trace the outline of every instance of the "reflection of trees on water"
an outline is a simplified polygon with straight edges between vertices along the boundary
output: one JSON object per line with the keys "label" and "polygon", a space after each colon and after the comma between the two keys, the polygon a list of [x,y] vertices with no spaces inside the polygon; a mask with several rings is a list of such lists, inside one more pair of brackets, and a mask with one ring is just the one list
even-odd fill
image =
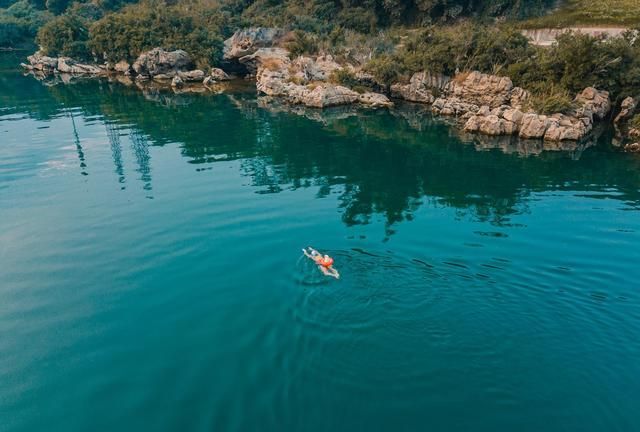
{"label": "reflection of trees on water", "polygon": [[113,160],[115,168],[115,172],[118,177],[118,182],[123,185],[125,182],[124,166],[122,158],[122,144],[121,146],[119,131],[115,123],[111,121],[105,121],[105,127],[107,132],[107,136],[109,141]]}
{"label": "reflection of trees on water", "polygon": [[74,142],[79,162],[80,170],[81,174],[85,176],[88,175],[86,162],[85,161],[85,155],[81,144],[76,125],[72,109],[67,111],[72,123],[73,134],[74,138]]}
{"label": "reflection of trees on water", "polygon": [[131,142],[133,152],[138,166],[137,171],[141,176],[140,178],[144,184],[143,188],[146,190],[151,190],[151,175],[150,162],[151,158],[149,152],[149,145],[144,135],[137,129],[132,129],[129,135]]}
{"label": "reflection of trees on water", "polygon": [[297,107],[291,110],[248,94],[218,95],[181,95],[180,103],[170,103],[171,94],[150,100],[137,90],[111,83],[94,81],[47,89],[52,104],[76,105],[87,116],[100,115],[106,118],[116,173],[119,178],[125,178],[116,125],[131,130],[132,148],[141,178],[148,189],[152,184],[149,146],[177,142],[187,162],[200,165],[223,160],[240,160],[240,168],[259,193],[278,193],[291,189],[315,187],[319,196],[337,195],[343,220],[348,225],[369,223],[373,217],[384,216],[390,234],[399,222],[413,218],[416,210],[425,204],[455,208],[458,215],[502,225],[511,223],[512,215],[527,211],[527,198],[533,191],[617,189],[621,201],[640,203],[640,161],[626,154],[607,154],[613,151],[604,140],[597,147],[586,150],[591,143],[580,145],[563,143],[564,148],[554,148],[540,142],[467,136],[433,118],[423,107],[412,105],[400,106],[392,111],[362,111],[347,109],[321,111]]}

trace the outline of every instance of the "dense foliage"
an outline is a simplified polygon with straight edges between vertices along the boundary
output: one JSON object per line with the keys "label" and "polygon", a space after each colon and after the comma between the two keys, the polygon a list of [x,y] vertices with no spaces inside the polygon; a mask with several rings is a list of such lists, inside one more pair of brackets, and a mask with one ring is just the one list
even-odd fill
{"label": "dense foliage", "polygon": [[131,60],[135,58],[143,51],[158,46],[168,49],[184,49],[192,55],[198,64],[203,65],[214,64],[220,59],[222,46],[223,16],[217,11],[203,8],[197,5],[175,6],[162,6],[156,2],[147,2],[128,6],[117,13],[107,15],[93,24],[91,28],[89,45],[94,52],[110,61]]}
{"label": "dense foliage", "polygon": [[52,56],[57,56],[61,55],[75,58],[84,59],[90,57],[90,53],[87,43],[89,35],[85,20],[72,15],[63,15],[54,18],[42,27],[38,33],[37,42],[45,53]]}
{"label": "dense foliage", "polygon": [[571,97],[589,85],[609,91],[614,99],[640,93],[640,38],[637,30],[632,30],[619,38],[602,38],[570,33],[562,35],[552,47],[537,47],[532,45],[515,29],[508,26],[486,26],[477,24],[465,23],[452,26],[432,26],[418,32],[403,40],[398,49],[388,52],[381,52],[367,65],[367,69],[375,75],[380,82],[388,83],[400,78],[408,79],[414,72],[425,71],[452,76],[457,72],[475,70],[487,73],[510,76],[515,84],[533,91],[538,97],[535,102],[540,111],[546,112],[552,109],[563,111],[569,108]]}
{"label": "dense foliage", "polygon": [[518,83],[525,87],[536,88],[550,82],[557,83],[563,88],[573,93],[577,92],[589,85],[608,90],[616,97],[620,95],[632,95],[640,92],[640,40],[635,31],[629,31],[624,37],[604,39],[578,34],[567,34],[558,38],[557,44],[547,49],[535,49],[535,55],[513,63],[509,68],[509,75]]}
{"label": "dense foliage", "polygon": [[[540,112],[569,110],[573,95],[589,85],[609,90],[614,98],[640,94],[640,39],[633,31],[620,38],[604,39],[575,34],[562,35],[554,46],[546,48],[533,47],[510,22],[497,24],[493,17],[516,18],[538,14],[553,2],[547,0],[157,0],[0,0],[0,35],[0,46],[14,46],[38,33],[37,41],[48,54],[114,61],[132,60],[143,51],[158,46],[168,49],[184,49],[192,55],[200,67],[214,64],[220,60],[223,39],[238,27],[259,25],[278,26],[293,30],[287,44],[292,56],[329,52],[340,60],[364,65],[387,88],[396,80],[407,80],[414,72],[425,71],[452,76],[461,71],[475,70],[511,77],[515,84],[534,91],[532,102]],[[344,74],[333,77],[336,81],[354,87],[353,77]]]}
{"label": "dense foliage", "polygon": [[367,33],[377,29],[391,25],[420,25],[453,20],[464,16],[491,17],[503,16],[515,18],[539,14],[553,2],[549,0],[478,0],[474,1],[462,0],[305,0],[227,0],[224,6],[237,13],[241,12],[244,18],[257,24],[274,26],[292,25],[296,28],[314,32],[329,31],[334,25]]}
{"label": "dense foliage", "polygon": [[39,28],[53,16],[50,13],[37,7],[37,5],[26,0],[20,0],[11,4],[5,9],[0,9],[0,47],[16,46],[29,40],[33,40]]}

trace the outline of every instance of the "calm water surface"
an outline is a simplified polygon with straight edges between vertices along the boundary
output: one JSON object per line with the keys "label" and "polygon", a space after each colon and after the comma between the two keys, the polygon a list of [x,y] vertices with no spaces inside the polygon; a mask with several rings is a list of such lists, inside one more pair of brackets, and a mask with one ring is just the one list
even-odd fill
{"label": "calm water surface", "polygon": [[[0,431],[25,431],[636,431],[640,430],[640,158],[617,152],[602,139],[596,146],[556,151],[531,143],[468,139],[413,105],[390,111],[286,111],[265,103],[249,90],[217,95],[177,95],[138,91],[116,83],[94,81],[48,86],[7,67],[16,58],[5,56],[0,73]],[[300,249],[308,244],[331,253],[343,277],[340,281],[324,280],[301,256]]]}

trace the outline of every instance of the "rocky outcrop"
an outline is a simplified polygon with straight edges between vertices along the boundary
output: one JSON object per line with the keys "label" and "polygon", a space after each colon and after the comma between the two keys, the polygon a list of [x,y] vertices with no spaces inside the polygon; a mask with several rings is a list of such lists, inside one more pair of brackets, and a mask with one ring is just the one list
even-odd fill
{"label": "rocky outcrop", "polygon": [[533,112],[524,112],[519,108],[512,105],[505,105],[492,109],[487,105],[482,106],[476,113],[469,117],[464,126],[464,130],[468,132],[477,132],[489,135],[512,135],[517,134],[520,138],[529,139],[542,139],[546,141],[579,141],[588,135],[593,127],[594,119],[602,119],[607,115],[610,108],[608,93],[591,88],[587,88],[576,97],[575,101],[578,106],[575,110],[567,114],[559,113],[548,115],[543,115]]}
{"label": "rocky outcrop", "polygon": [[241,58],[255,53],[258,49],[272,47],[276,46],[281,40],[285,34],[283,30],[275,28],[254,27],[256,28],[249,28],[236,31],[231,37],[224,42],[223,55],[223,59],[228,61],[233,60],[237,60]]}
{"label": "rocky outcrop", "polygon": [[413,102],[431,104],[435,101],[434,91],[438,93],[444,90],[449,82],[449,78],[442,75],[432,74],[423,71],[413,74],[408,84],[404,84],[398,83],[391,86],[391,96]]}
{"label": "rocky outcrop", "polygon": [[212,68],[209,77],[214,81],[227,81],[231,80],[231,77],[225,72],[222,69],[218,68]]}
{"label": "rocky outcrop", "polygon": [[464,129],[467,132],[479,132],[484,134],[493,136],[506,135],[513,135],[518,131],[522,123],[524,115],[520,110],[505,105],[492,110],[487,106],[481,107],[475,115],[470,117],[465,124]]}
{"label": "rocky outcrop", "polygon": [[626,97],[622,102],[620,106],[620,110],[618,114],[614,120],[614,125],[619,126],[625,123],[631,119],[635,114],[638,103],[638,101],[632,97]]}
{"label": "rocky outcrop", "polygon": [[322,55],[315,58],[300,56],[292,61],[292,66],[295,71],[294,78],[300,80],[307,82],[316,81],[327,81],[331,77],[333,73],[343,68],[343,66],[336,62],[331,55]]}
{"label": "rocky outcrop", "polygon": [[611,110],[611,103],[608,92],[604,91],[600,91],[592,87],[587,87],[575,97],[575,102],[580,105],[584,115],[587,116],[591,115],[592,119],[604,120]]}
{"label": "rocky outcrop", "polygon": [[243,66],[248,74],[252,75],[256,73],[260,65],[268,61],[275,62],[289,62],[289,52],[283,48],[275,47],[271,47],[269,48],[261,48],[252,53],[237,59],[237,62]]}
{"label": "rocky outcrop", "polygon": [[305,91],[298,95],[300,103],[310,107],[321,108],[352,104],[359,100],[359,94],[345,87],[337,85],[325,85],[319,85],[309,91]]}
{"label": "rocky outcrop", "polygon": [[392,105],[391,101],[384,95],[370,92],[360,94],[344,86],[329,83],[328,79],[334,71],[341,67],[328,56],[322,56],[316,59],[308,57],[301,57],[291,62],[285,50],[278,48],[262,48],[251,55],[257,66],[256,85],[259,92],[268,96],[279,97],[292,104],[298,104],[310,107],[321,108],[358,103],[373,107],[387,107]]}
{"label": "rocky outcrop", "polygon": [[511,99],[511,93],[514,87],[512,81],[507,77],[501,77],[493,75],[483,74],[479,72],[472,72],[468,74],[462,74],[453,79],[445,91],[449,98],[457,98],[471,104],[482,106],[488,106],[493,109],[494,108],[509,104]]}
{"label": "rocky outcrop", "polygon": [[44,55],[39,51],[34,54],[27,57],[29,64],[22,64],[22,67],[28,70],[41,72],[45,74],[58,73],[74,75],[100,75],[106,73],[105,66],[82,63],[74,60],[68,57],[51,57]]}
{"label": "rocky outcrop", "polygon": [[136,74],[140,76],[152,78],[158,76],[171,78],[180,72],[189,70],[193,62],[187,52],[182,50],[166,51],[161,48],[155,48],[147,52],[142,53],[133,64],[132,67]]}
{"label": "rocky outcrop", "polygon": [[23,64],[24,68],[45,72],[52,72],[56,70],[58,62],[57,58],[47,56],[38,51],[32,55],[27,57],[29,64],[27,65]]}
{"label": "rocky outcrop", "polygon": [[634,153],[640,153],[640,142],[636,142],[636,143],[627,144],[624,146],[624,150],[627,152]]}
{"label": "rocky outcrop", "polygon": [[132,70],[131,65],[125,60],[121,60],[114,65],[113,68],[115,71],[121,73],[125,75],[130,75]]}
{"label": "rocky outcrop", "polygon": [[458,98],[452,98],[440,97],[433,102],[432,106],[432,110],[435,114],[447,116],[457,116],[464,117],[468,114],[477,112],[480,108],[478,105],[464,101]]}

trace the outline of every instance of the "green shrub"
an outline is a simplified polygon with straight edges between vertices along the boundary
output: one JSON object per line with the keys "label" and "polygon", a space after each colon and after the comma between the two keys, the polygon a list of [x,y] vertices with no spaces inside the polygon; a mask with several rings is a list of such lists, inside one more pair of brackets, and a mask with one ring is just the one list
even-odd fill
{"label": "green shrub", "polygon": [[199,67],[204,67],[216,64],[220,59],[222,51],[222,42],[221,33],[223,17],[215,10],[201,8],[196,5],[192,8],[184,6],[162,6],[152,1],[125,7],[121,11],[107,15],[92,25],[90,29],[90,46],[95,53],[109,61],[133,60],[144,51],[156,47],[161,47],[168,50],[183,49],[193,57]]}
{"label": "green shrub", "polygon": [[507,73],[517,85],[527,88],[540,86],[541,83],[554,82],[563,88],[574,94],[589,86],[609,90],[614,101],[619,95],[635,94],[640,86],[640,42],[631,31],[623,37],[603,39],[581,34],[566,34],[559,37],[556,44],[548,48],[537,48],[529,58],[511,64],[507,69]]}
{"label": "green shrub", "polygon": [[397,80],[401,72],[398,65],[391,55],[382,55],[370,61],[364,68],[373,75],[378,83],[385,86],[387,93],[389,93],[391,84]]}
{"label": "green shrub", "polygon": [[394,55],[396,63],[409,73],[425,71],[453,76],[457,71],[474,70],[489,73],[499,72],[510,64],[529,58],[532,52],[527,39],[515,29],[510,27],[491,27],[470,23],[464,23],[453,26],[431,26],[410,36],[404,40],[401,47]]}
{"label": "green shrub", "polygon": [[43,26],[39,31],[36,40],[46,54],[53,56],[57,56],[62,55],[82,59],[86,59],[90,57],[90,52],[87,45],[88,37],[88,32],[85,21],[78,17],[70,15],[61,15],[53,19]]}
{"label": "green shrub", "polygon": [[529,108],[540,114],[568,113],[577,107],[570,93],[566,90],[555,85],[552,84],[543,89],[539,89],[533,92],[529,100]]}
{"label": "green shrub", "polygon": [[636,129],[640,129],[640,114],[637,114],[630,120],[629,125],[632,128]]}
{"label": "green shrub", "polygon": [[318,53],[318,43],[316,37],[305,32],[301,30],[295,30],[292,39],[286,43],[286,47],[290,53],[290,57],[293,58],[305,54],[309,55]]}
{"label": "green shrub", "polygon": [[338,69],[332,72],[328,80],[333,83],[342,85],[348,87],[353,87],[359,85],[359,82],[355,76],[350,70],[346,68],[341,68],[343,69]]}

